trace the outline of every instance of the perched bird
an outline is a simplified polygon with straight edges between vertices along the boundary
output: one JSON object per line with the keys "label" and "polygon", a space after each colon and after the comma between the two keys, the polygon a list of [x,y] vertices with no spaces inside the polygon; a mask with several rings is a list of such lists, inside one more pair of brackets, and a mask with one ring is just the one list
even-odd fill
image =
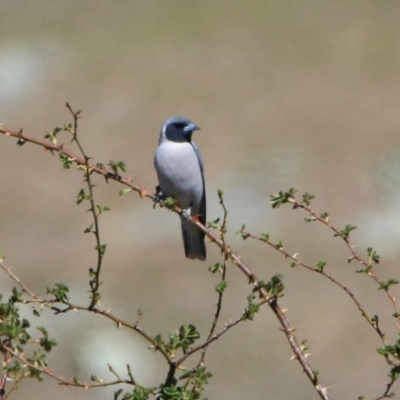
{"label": "perched bird", "polygon": [[184,211],[181,217],[181,225],[186,258],[204,260],[206,259],[205,234],[187,219],[196,216],[203,225],[206,221],[206,200],[203,161],[199,149],[192,140],[193,131],[201,129],[187,118],[179,117],[174,117],[165,121],[161,130],[159,142],[154,159],[154,163],[158,178],[159,184],[157,191],[163,194],[156,199],[171,197],[177,201],[177,205]]}

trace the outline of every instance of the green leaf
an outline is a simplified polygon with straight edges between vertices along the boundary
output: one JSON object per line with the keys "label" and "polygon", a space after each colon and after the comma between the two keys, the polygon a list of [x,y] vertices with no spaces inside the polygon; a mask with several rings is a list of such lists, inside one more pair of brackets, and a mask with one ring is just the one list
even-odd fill
{"label": "green leaf", "polygon": [[169,209],[172,210],[176,207],[177,203],[177,202],[174,198],[170,197],[168,197],[164,200],[163,204]]}
{"label": "green leaf", "polygon": [[196,340],[200,338],[200,335],[195,326],[191,324],[188,325],[182,325],[178,330],[174,332],[169,335],[170,340],[168,345],[166,347],[169,352],[173,355],[177,349],[182,348],[185,352],[189,346],[193,344]]}
{"label": "green leaf", "polygon": [[45,131],[48,133],[45,135],[45,139],[50,139],[50,140],[53,144],[57,144],[57,140],[56,137],[58,133],[64,130],[62,127],[57,127],[52,130],[54,131],[48,132],[50,131]]}
{"label": "green leaf", "polygon": [[367,252],[369,260],[369,264],[373,263],[372,262],[379,265],[380,257],[372,247],[368,247],[367,250]]}
{"label": "green leaf", "polygon": [[108,164],[114,173],[115,175],[119,175],[118,170],[119,169],[123,171],[124,172],[126,172],[126,168],[125,163],[121,161],[117,162],[117,161],[110,160],[109,164]]}
{"label": "green leaf", "polygon": [[266,290],[269,296],[278,297],[284,296],[283,295],[284,287],[281,274],[277,274],[272,277],[269,282],[259,281],[258,283],[253,289],[253,293],[260,290],[262,288]]}
{"label": "green leaf", "polygon": [[368,274],[371,268],[372,267],[366,267],[368,268],[364,268],[356,270],[356,273],[361,273]]}
{"label": "green leaf", "polygon": [[96,205],[96,207],[98,211],[98,213],[99,215],[110,210],[111,209],[107,206]]}
{"label": "green leaf", "polygon": [[90,378],[90,380],[96,382],[101,383],[104,381],[96,375],[91,375]]}
{"label": "green leaf", "polygon": [[308,222],[312,222],[316,220],[316,217],[312,215],[309,216],[304,218],[305,221]]}
{"label": "green leaf", "polygon": [[119,196],[121,197],[130,192],[131,191],[133,190],[130,188],[126,188],[119,191]]}
{"label": "green leaf", "polygon": [[339,236],[346,240],[349,238],[350,232],[356,229],[357,229],[357,227],[349,224],[347,224],[343,230],[339,231],[339,232],[334,234],[334,237],[338,237]]}
{"label": "green leaf", "polygon": [[99,246],[96,246],[95,248],[98,252],[99,250],[100,255],[103,256],[105,254],[107,246],[107,244],[103,244]]}
{"label": "green leaf", "polygon": [[153,388],[147,388],[137,385],[136,385],[132,394],[132,397],[130,398],[122,399],[125,400],[148,400],[150,395],[153,394],[153,393],[155,389]]}
{"label": "green leaf", "polygon": [[266,242],[270,242],[269,241],[270,236],[269,236],[268,232],[264,232],[260,234],[261,239]]}
{"label": "green leaf", "polygon": [[223,292],[227,286],[227,282],[225,280],[221,280],[216,286],[215,289],[217,293],[222,294]]}
{"label": "green leaf", "polygon": [[303,340],[301,343],[300,348],[303,352],[310,350],[310,346],[307,340]]}
{"label": "green leaf", "polygon": [[301,203],[303,203],[307,205],[308,206],[310,206],[311,200],[315,198],[315,196],[311,194],[307,193],[306,193],[302,195],[302,199]]}
{"label": "green leaf", "polygon": [[55,286],[55,288],[47,288],[47,294],[51,294],[54,296],[55,296],[56,301],[58,301],[62,303],[67,301],[68,299],[68,295],[69,289],[66,285],[57,283]]}
{"label": "green leaf", "polygon": [[278,193],[273,194],[269,197],[271,197],[270,204],[274,209],[277,208],[286,203],[293,203],[294,199],[294,194],[298,191],[290,187],[290,189],[286,192],[281,191]]}
{"label": "green leaf", "polygon": [[67,132],[69,132],[73,134],[75,134],[75,132],[73,130],[72,123],[67,123],[69,124],[64,124],[62,129]]}
{"label": "green leaf", "polygon": [[81,189],[79,193],[78,194],[77,199],[77,203],[78,205],[82,203],[84,200],[88,200],[90,199],[90,195],[86,193],[84,189]]}
{"label": "green leaf", "polygon": [[323,260],[316,262],[316,269],[318,272],[322,272],[327,263],[327,262]]}
{"label": "green leaf", "polygon": [[247,298],[248,302],[245,312],[246,313],[245,318],[252,321],[254,318],[255,314],[259,312],[260,306],[253,301],[255,298],[254,294],[250,294]]}
{"label": "green leaf", "polygon": [[83,231],[85,232],[83,233],[88,233],[92,232],[93,224],[93,223]]}
{"label": "green leaf", "polygon": [[209,267],[208,270],[213,273],[216,273],[217,272],[222,274],[223,270],[223,265],[220,263],[218,262],[212,266]]}
{"label": "green leaf", "polygon": [[399,281],[393,279],[389,279],[388,281],[381,282],[378,290],[383,290],[387,292],[389,290],[390,286],[394,285],[399,283]]}
{"label": "green leaf", "polygon": [[[397,380],[400,376],[400,365],[396,365],[391,368],[389,376],[392,379]],[[389,395],[390,397],[394,397],[390,394]]]}
{"label": "green leaf", "polygon": [[320,218],[324,220],[325,222],[329,222],[330,220],[329,214],[325,212],[323,213],[321,213]]}
{"label": "green leaf", "polygon": [[25,144],[26,142],[26,140],[22,138],[18,138],[17,143],[18,146],[21,146]]}
{"label": "green leaf", "polygon": [[53,339],[49,339],[48,334],[45,328],[43,327],[37,327],[38,330],[43,334],[43,338],[40,339],[39,343],[42,348],[47,352],[51,351],[53,347],[57,345],[57,342]]}
{"label": "green leaf", "polygon": [[207,227],[210,229],[219,230],[220,228],[219,224],[220,218],[218,218],[212,221],[207,223]]}
{"label": "green leaf", "polygon": [[72,378],[75,385],[80,385],[78,386],[82,385],[82,384],[77,377],[73,376],[75,377]]}
{"label": "green leaf", "polygon": [[245,231],[246,225],[244,224],[242,225],[240,230],[236,232],[236,234],[240,234],[243,240],[245,240],[251,235]]}
{"label": "green leaf", "polygon": [[63,153],[59,153],[59,156],[60,158],[64,169],[70,169],[70,167],[73,163],[73,159],[67,156]]}

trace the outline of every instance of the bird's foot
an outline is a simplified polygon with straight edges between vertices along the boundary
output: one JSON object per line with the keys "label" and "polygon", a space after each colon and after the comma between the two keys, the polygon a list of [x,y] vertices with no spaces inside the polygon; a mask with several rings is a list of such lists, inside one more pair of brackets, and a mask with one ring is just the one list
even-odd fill
{"label": "bird's foot", "polygon": [[158,204],[162,207],[162,204],[160,204],[163,201],[168,197],[166,195],[162,193],[160,186],[158,184],[155,189],[155,194],[153,200],[153,208],[154,210],[157,204]]}
{"label": "bird's foot", "polygon": [[189,223],[190,221],[191,213],[191,209],[189,208],[187,209],[183,209],[180,214],[182,219],[182,223],[185,224]]}

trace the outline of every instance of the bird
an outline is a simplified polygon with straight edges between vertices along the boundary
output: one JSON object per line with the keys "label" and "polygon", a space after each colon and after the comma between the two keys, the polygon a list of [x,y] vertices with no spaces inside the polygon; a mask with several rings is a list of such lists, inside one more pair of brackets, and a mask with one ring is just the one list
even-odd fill
{"label": "bird", "polygon": [[161,129],[158,146],[155,153],[154,162],[159,184],[156,188],[155,202],[170,196],[177,201],[177,206],[183,210],[180,216],[183,242],[186,258],[193,259],[206,260],[205,233],[189,221],[190,216],[196,218],[204,225],[206,221],[206,198],[203,160],[199,149],[192,140],[193,132],[201,129],[188,118],[176,116],[166,120]]}

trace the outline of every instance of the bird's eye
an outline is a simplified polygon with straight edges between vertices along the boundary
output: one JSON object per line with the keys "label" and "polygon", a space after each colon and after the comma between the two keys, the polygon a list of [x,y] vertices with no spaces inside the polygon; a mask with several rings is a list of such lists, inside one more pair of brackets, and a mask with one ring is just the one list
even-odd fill
{"label": "bird's eye", "polygon": [[181,130],[182,129],[187,125],[183,123],[177,123],[175,124],[176,128],[177,128]]}

